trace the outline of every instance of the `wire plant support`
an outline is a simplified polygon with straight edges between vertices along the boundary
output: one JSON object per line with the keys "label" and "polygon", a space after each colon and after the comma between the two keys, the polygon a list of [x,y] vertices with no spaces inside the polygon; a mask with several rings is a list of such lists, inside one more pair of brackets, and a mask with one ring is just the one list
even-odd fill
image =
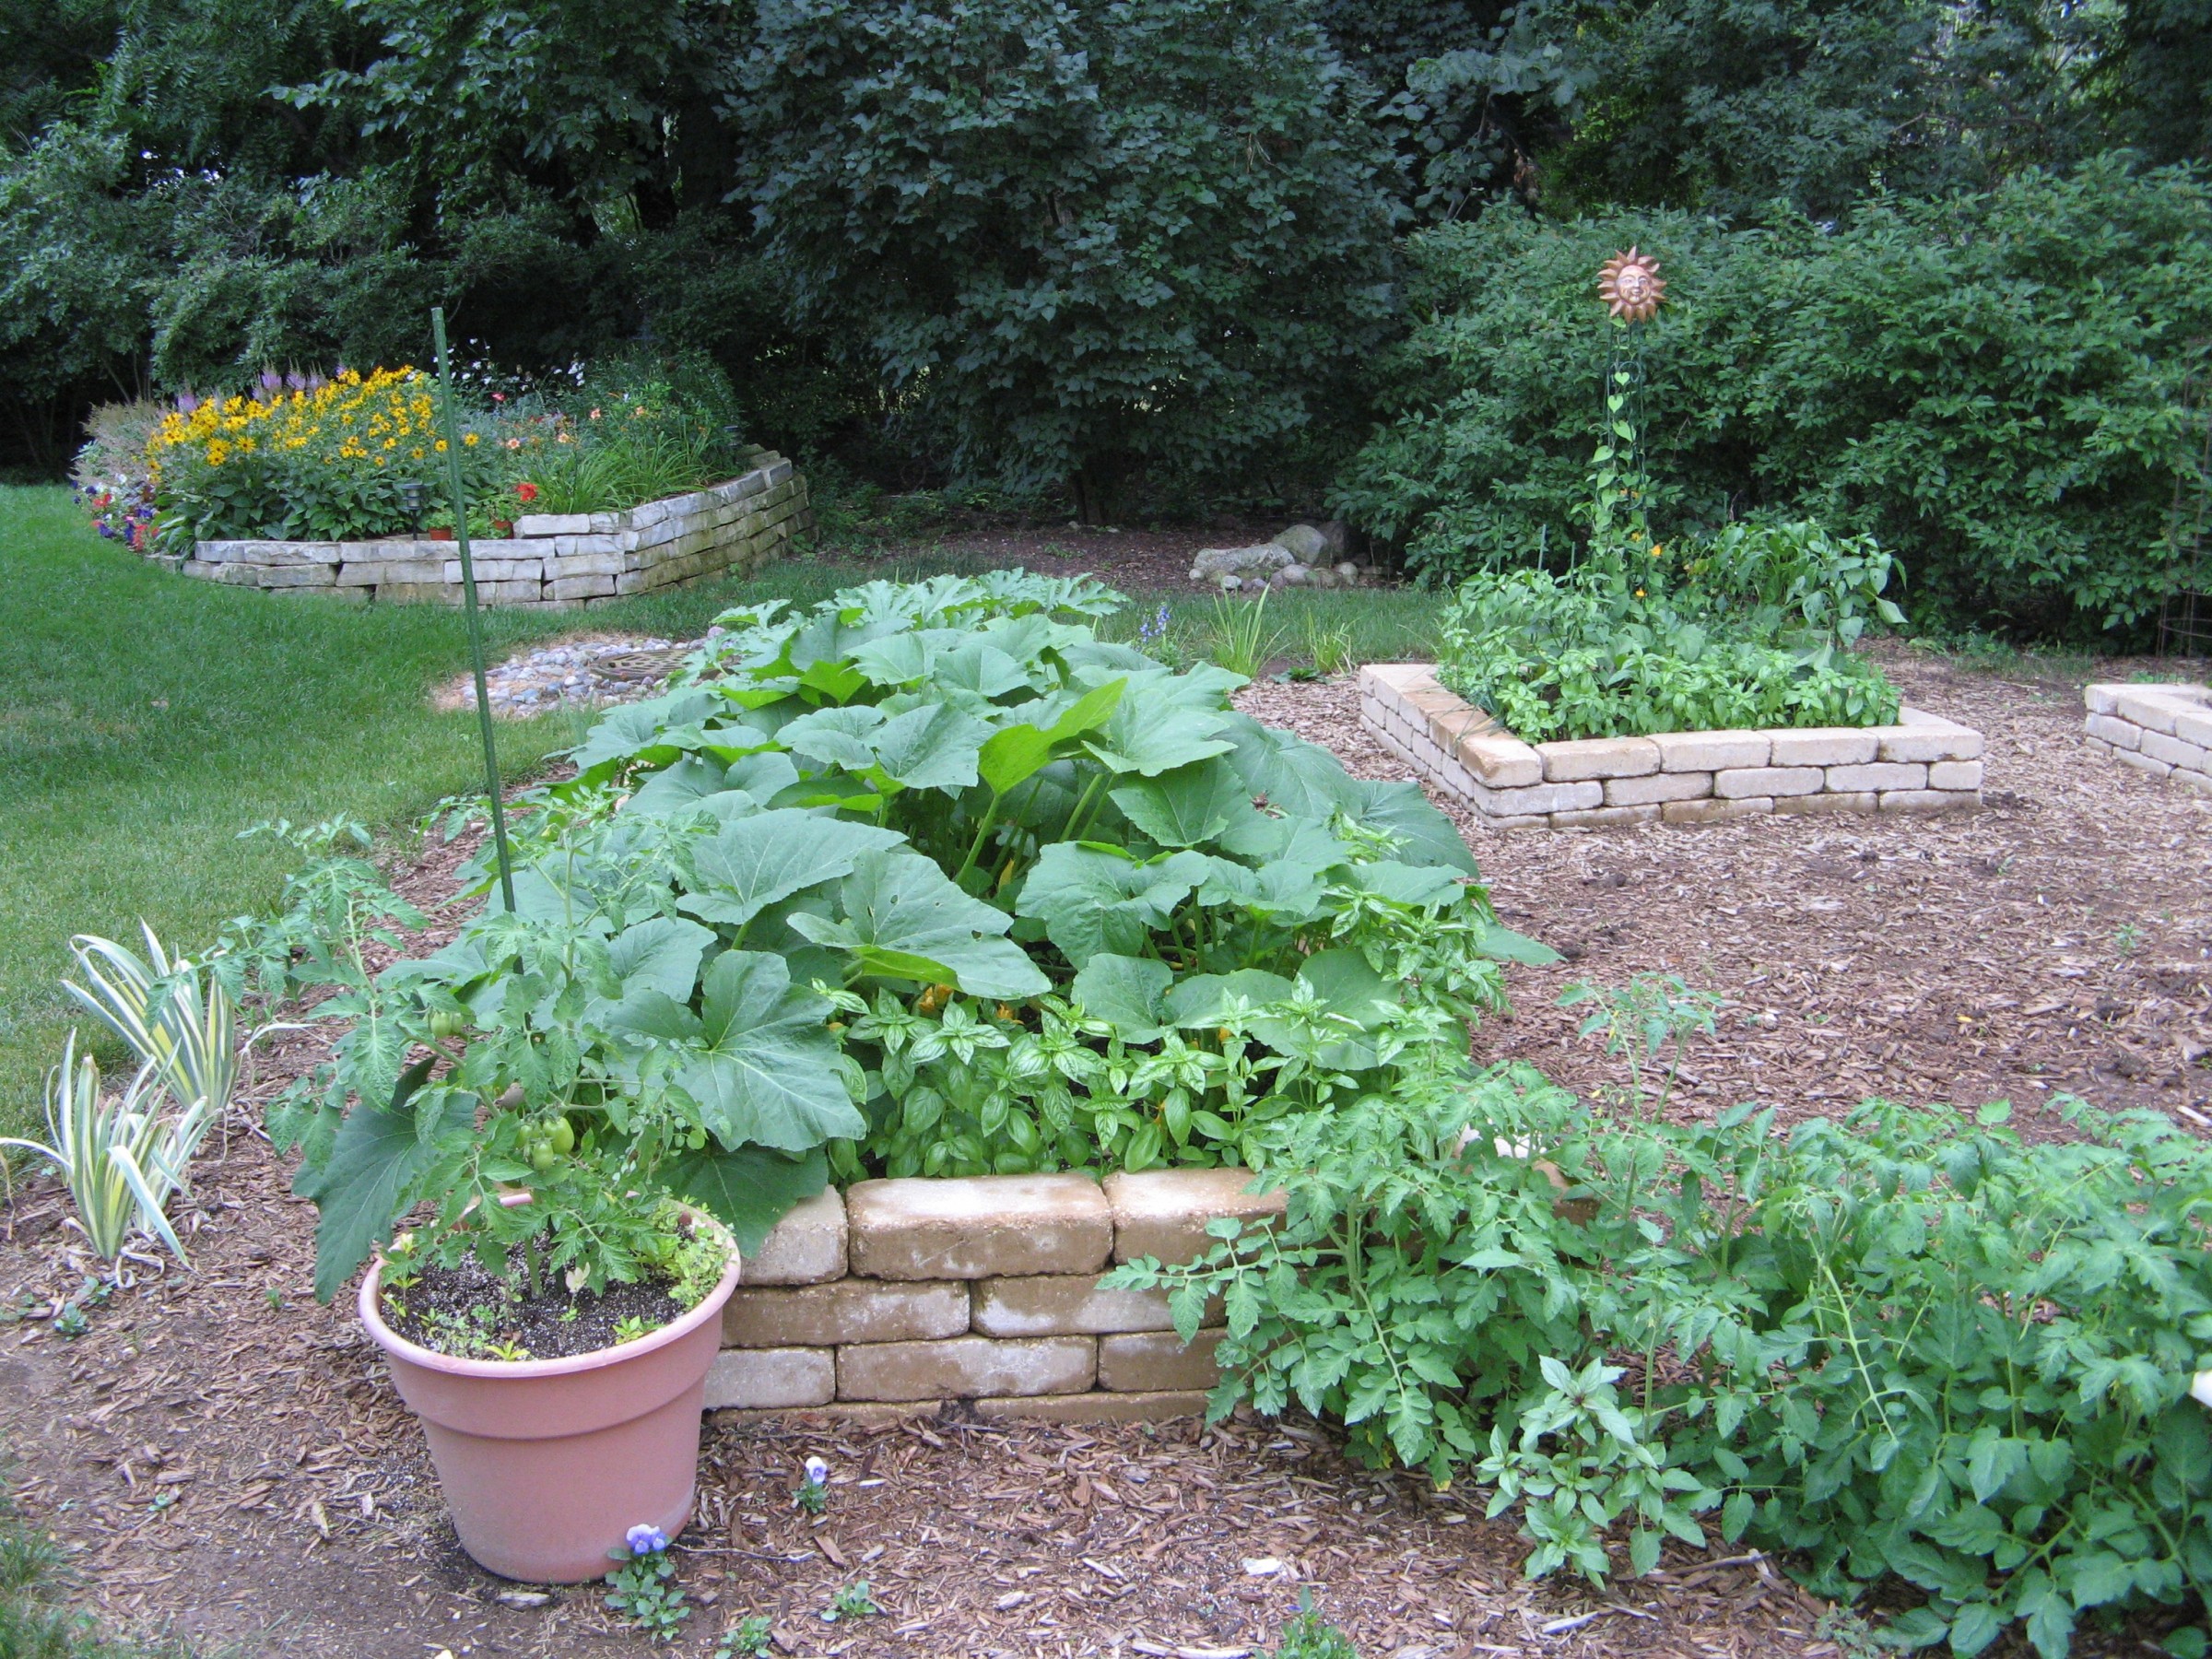
{"label": "wire plant support", "polygon": [[515,908],[509,843],[504,817],[502,793],[488,688],[477,595],[469,536],[467,502],[461,462],[463,437],[454,411],[443,307],[435,307],[431,313],[439,392],[439,420],[464,590],[465,618],[502,904],[511,915]]}

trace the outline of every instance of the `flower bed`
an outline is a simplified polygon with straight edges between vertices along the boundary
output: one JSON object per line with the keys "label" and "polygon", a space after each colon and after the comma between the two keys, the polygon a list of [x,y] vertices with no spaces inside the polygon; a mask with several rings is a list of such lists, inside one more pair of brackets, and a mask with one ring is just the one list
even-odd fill
{"label": "flower bed", "polygon": [[1978,732],[1920,711],[1900,708],[1899,724],[1876,726],[1688,732],[1529,745],[1440,684],[1429,665],[1370,665],[1360,673],[1362,724],[1427,779],[1469,803],[1488,828],[1573,828],[1658,821],[1694,825],[1763,814],[1898,813],[1979,807],[1984,742]]}
{"label": "flower bed", "polygon": [[2085,687],[2086,730],[2090,747],[2124,765],[2167,779],[2202,794],[2212,794],[2212,687],[2197,684],[2095,684]]}
{"label": "flower bed", "polygon": [[1220,1169],[1113,1173],[1101,1182],[1076,1174],[873,1181],[825,1191],[789,1213],[743,1266],[740,1287],[724,1311],[724,1350],[708,1380],[708,1407],[763,1410],[814,1408],[861,1414],[884,1405],[925,1411],[948,1399],[972,1400],[978,1415],[1080,1420],[1156,1418],[1200,1414],[1218,1376],[1212,1359],[1218,1318],[1187,1347],[1176,1334],[1165,1292],[1100,1289],[1099,1277],[1109,1265],[1148,1255],[1177,1264],[1196,1259],[1212,1242],[1206,1227],[1216,1219],[1260,1220],[1283,1213],[1280,1194],[1252,1194],[1249,1171]]}
{"label": "flower bed", "polygon": [[[507,606],[583,606],[727,572],[746,573],[782,556],[793,535],[812,526],[806,483],[788,460],[762,450],[744,475],[703,490],[648,502],[623,512],[519,516],[510,537],[471,541],[480,602]],[[367,541],[200,541],[178,568],[187,575],[279,592],[312,592],[344,600],[462,602],[460,562],[453,542],[396,538]]]}

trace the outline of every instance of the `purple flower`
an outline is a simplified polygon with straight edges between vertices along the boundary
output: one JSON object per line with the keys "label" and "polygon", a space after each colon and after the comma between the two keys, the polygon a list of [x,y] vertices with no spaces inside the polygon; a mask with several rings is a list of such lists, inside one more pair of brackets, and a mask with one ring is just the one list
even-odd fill
{"label": "purple flower", "polygon": [[265,369],[260,375],[258,382],[262,390],[273,392],[283,384],[283,379],[272,369]]}
{"label": "purple flower", "polygon": [[177,394],[176,406],[179,412],[189,415],[198,408],[200,401],[194,394],[188,389]]}
{"label": "purple flower", "polygon": [[669,1541],[665,1533],[658,1527],[646,1524],[640,1524],[629,1528],[626,1535],[626,1543],[633,1557],[655,1554],[666,1548]]}
{"label": "purple flower", "polygon": [[284,378],[284,383],[288,388],[296,392],[306,389],[307,381],[295,370],[288,372]]}

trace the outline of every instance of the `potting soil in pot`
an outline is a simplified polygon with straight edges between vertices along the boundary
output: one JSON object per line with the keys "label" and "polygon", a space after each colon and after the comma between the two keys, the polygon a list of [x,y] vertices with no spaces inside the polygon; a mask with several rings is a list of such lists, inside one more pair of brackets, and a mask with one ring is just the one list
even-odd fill
{"label": "potting soil in pot", "polygon": [[[633,1317],[653,1331],[682,1317],[687,1310],[667,1292],[673,1281],[664,1277],[608,1285],[604,1292],[571,1294],[558,1273],[547,1272],[548,1292],[534,1297],[513,1293],[522,1282],[520,1252],[512,1257],[516,1277],[502,1279],[471,1256],[454,1269],[426,1264],[404,1291],[384,1288],[379,1304],[383,1318],[397,1335],[421,1347],[460,1358],[550,1359],[595,1352],[617,1345],[617,1324]],[[522,1352],[491,1351],[491,1344],[509,1345]]]}

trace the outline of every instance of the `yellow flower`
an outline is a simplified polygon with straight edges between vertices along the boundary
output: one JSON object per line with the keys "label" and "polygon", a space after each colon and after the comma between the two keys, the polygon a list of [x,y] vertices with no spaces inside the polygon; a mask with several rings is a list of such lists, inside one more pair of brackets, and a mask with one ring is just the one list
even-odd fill
{"label": "yellow flower", "polygon": [[[479,435],[472,432],[465,434],[463,441],[465,447],[474,447],[479,443]],[[441,441],[441,448],[444,446]]]}
{"label": "yellow flower", "polygon": [[448,441],[441,438],[435,441],[434,448],[436,453],[442,453],[448,452]]}

